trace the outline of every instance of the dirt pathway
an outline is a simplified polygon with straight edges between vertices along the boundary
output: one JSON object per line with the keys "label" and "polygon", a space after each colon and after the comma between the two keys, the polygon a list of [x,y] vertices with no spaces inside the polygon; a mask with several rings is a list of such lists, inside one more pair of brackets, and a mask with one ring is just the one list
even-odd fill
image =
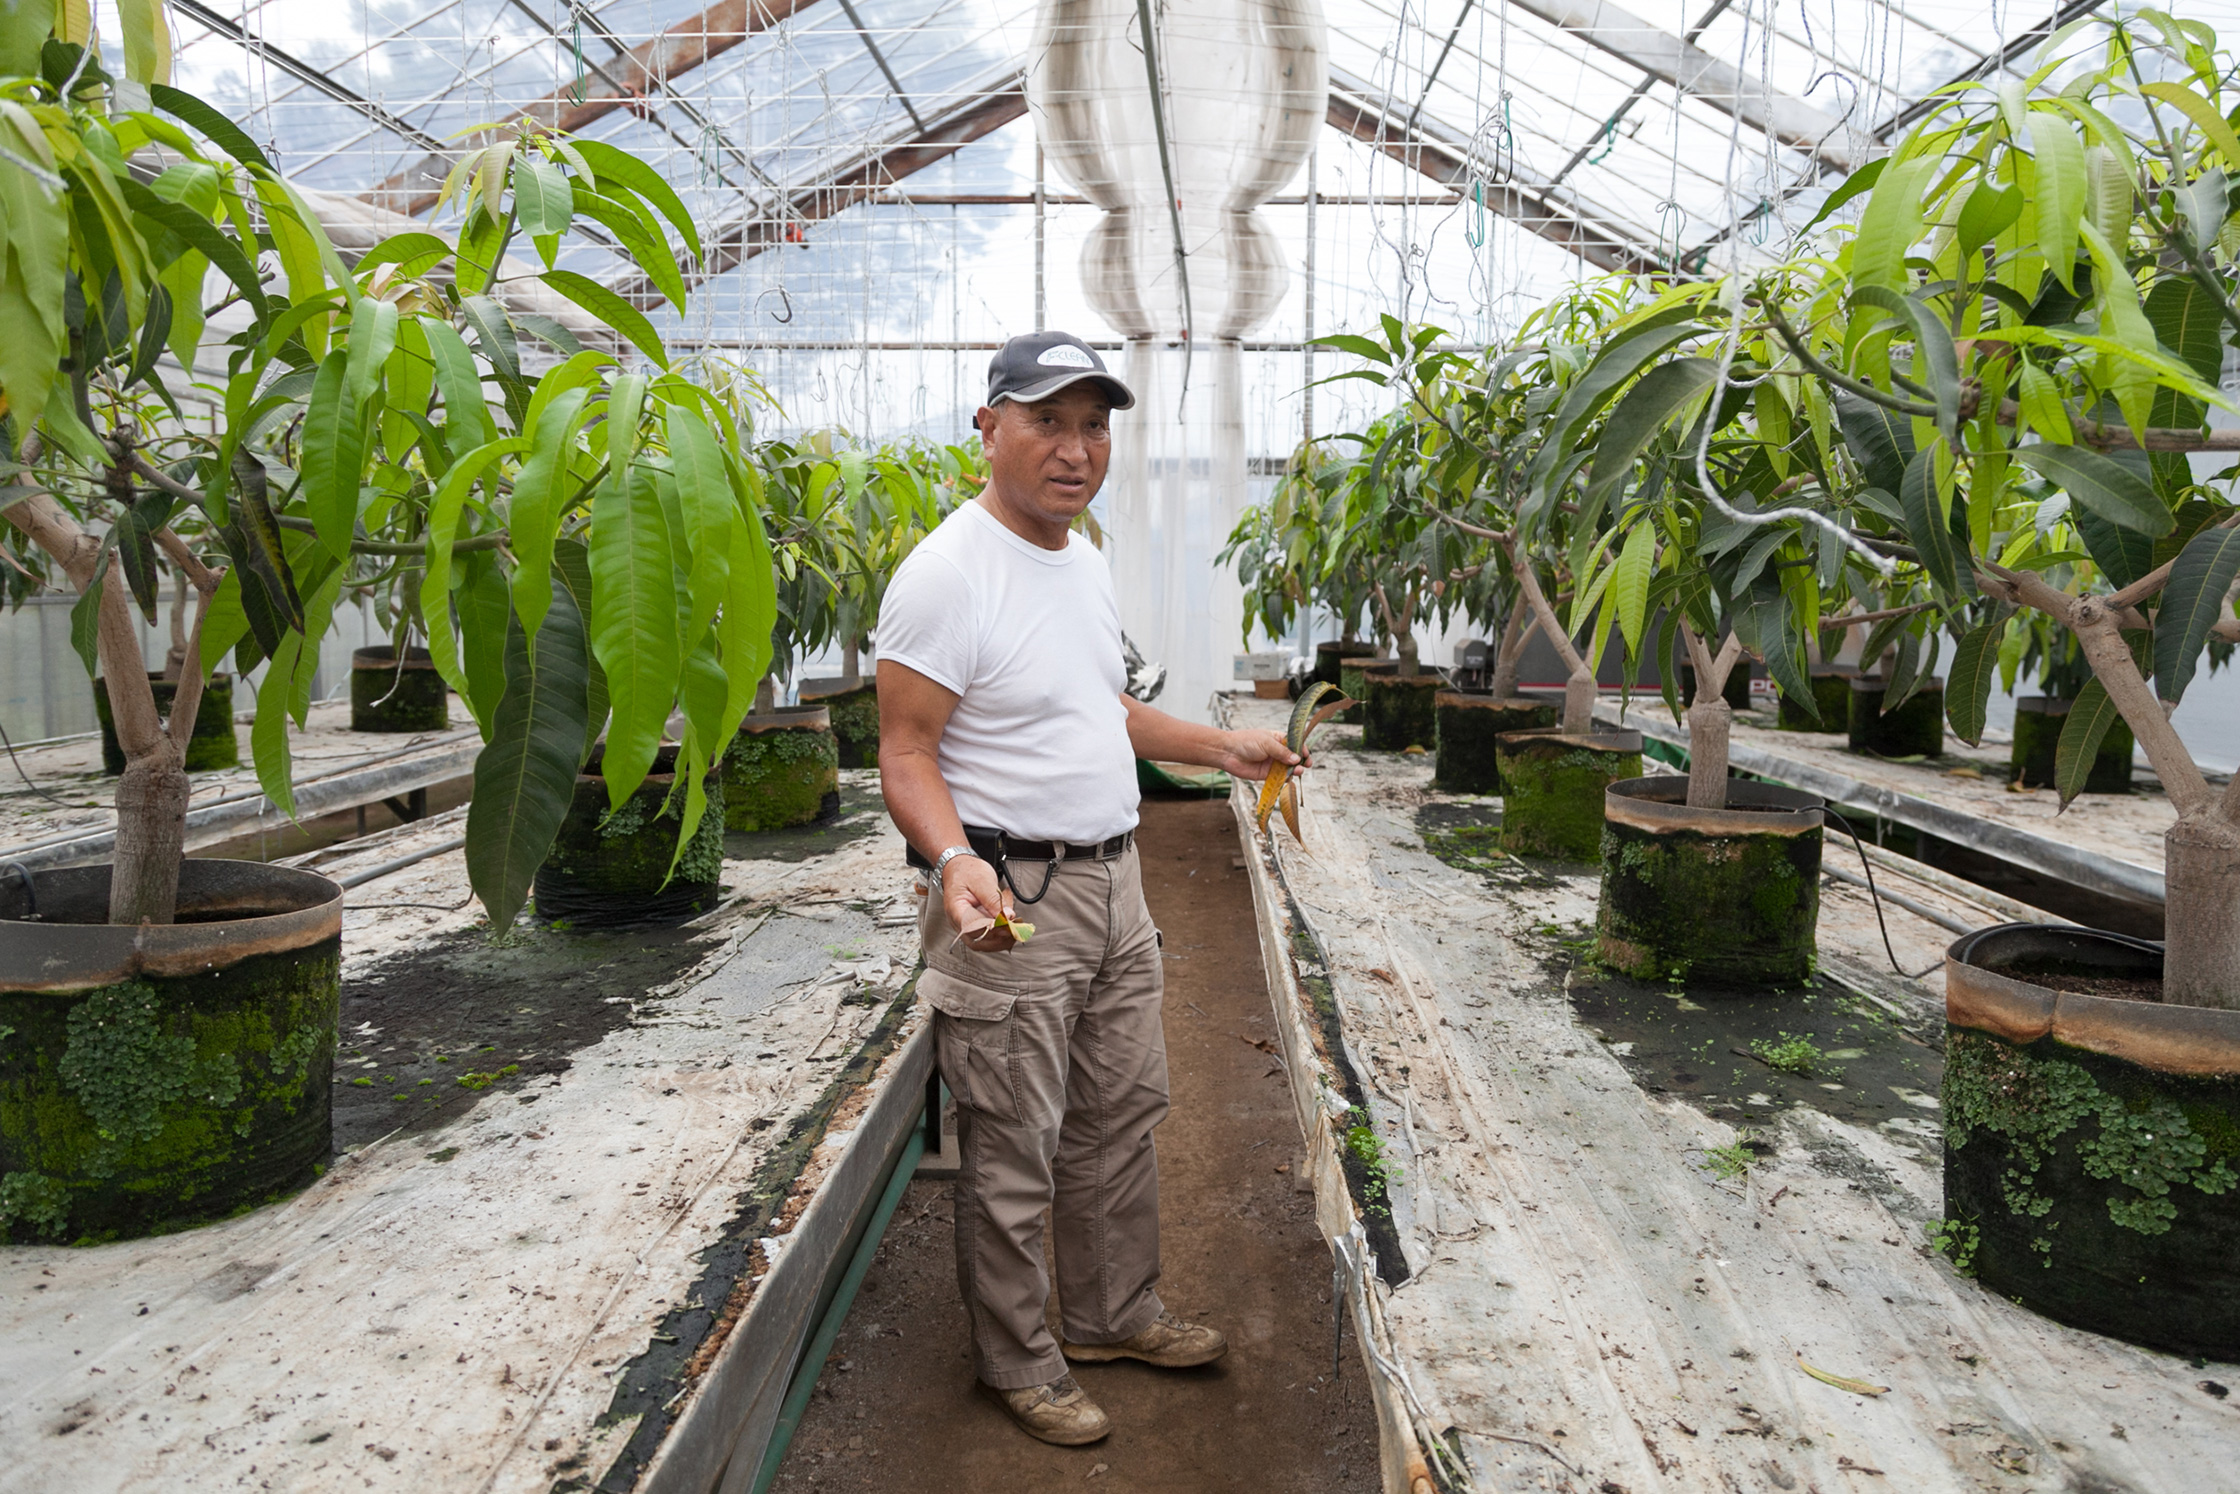
{"label": "dirt pathway", "polygon": [[1130,1363],[1082,1366],[1078,1377],[1114,1419],[1115,1432],[1096,1447],[1062,1450],[1027,1439],[972,1383],[955,1278],[949,1184],[913,1183],[848,1318],[774,1488],[792,1494],[1046,1490],[1091,1483],[1098,1492],[1252,1490],[1259,1494],[1367,1494],[1377,1487],[1376,1427],[1350,1335],[1339,1380],[1331,1381],[1330,1255],[1314,1229],[1310,1196],[1295,1190],[1301,1146],[1283,1071],[1258,1044],[1273,1041],[1247,883],[1225,802],[1146,803],[1140,836],[1148,902],[1166,937],[1166,1023],[1174,1111],[1158,1132],[1163,1221],[1164,1298],[1174,1311],[1218,1325],[1232,1340],[1229,1356],[1204,1370],[1175,1373]]}

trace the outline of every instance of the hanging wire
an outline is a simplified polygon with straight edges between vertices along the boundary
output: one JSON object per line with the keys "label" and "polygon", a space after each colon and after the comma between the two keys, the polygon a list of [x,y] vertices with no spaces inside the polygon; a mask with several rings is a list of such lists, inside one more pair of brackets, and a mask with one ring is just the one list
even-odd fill
{"label": "hanging wire", "polygon": [[574,77],[568,93],[571,102],[580,106],[585,100],[586,65],[582,43],[582,14],[578,0],[570,0],[569,10],[571,21],[570,46],[573,58]]}

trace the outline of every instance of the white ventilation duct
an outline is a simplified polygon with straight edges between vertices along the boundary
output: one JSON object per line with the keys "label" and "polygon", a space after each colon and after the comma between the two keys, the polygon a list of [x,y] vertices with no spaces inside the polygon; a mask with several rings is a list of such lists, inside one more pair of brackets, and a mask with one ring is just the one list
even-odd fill
{"label": "white ventilation duct", "polygon": [[1210,692],[1229,683],[1228,657],[1241,647],[1241,588],[1215,558],[1246,499],[1240,342],[1279,302],[1288,280],[1281,249],[1254,209],[1294,176],[1326,114],[1324,21],[1318,0],[1180,0],[1150,6],[1158,86],[1156,109],[1135,0],[1045,0],[1038,13],[1027,87],[1041,144],[1053,169],[1105,213],[1084,248],[1080,271],[1089,301],[1129,343],[1124,372],[1141,403],[1118,418],[1106,524],[1123,626],[1149,657],[1167,664],[1170,684],[1162,705],[1186,717],[1201,717]]}

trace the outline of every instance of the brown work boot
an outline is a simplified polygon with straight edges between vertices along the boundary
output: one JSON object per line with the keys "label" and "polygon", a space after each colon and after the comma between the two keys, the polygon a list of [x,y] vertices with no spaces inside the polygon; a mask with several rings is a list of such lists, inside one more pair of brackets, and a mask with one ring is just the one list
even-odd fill
{"label": "brown work boot", "polygon": [[1111,1424],[1106,1414],[1091,1400],[1069,1373],[1048,1384],[1018,1389],[990,1388],[1017,1424],[1030,1435],[1048,1443],[1071,1447],[1096,1442],[1109,1434]]}
{"label": "brown work boot", "polygon": [[1221,1357],[1228,1347],[1224,1335],[1210,1327],[1185,1322],[1164,1311],[1150,1325],[1132,1337],[1115,1343],[1096,1345],[1062,1344],[1062,1351],[1070,1362],[1106,1362],[1127,1357],[1161,1367],[1180,1368],[1203,1365]]}

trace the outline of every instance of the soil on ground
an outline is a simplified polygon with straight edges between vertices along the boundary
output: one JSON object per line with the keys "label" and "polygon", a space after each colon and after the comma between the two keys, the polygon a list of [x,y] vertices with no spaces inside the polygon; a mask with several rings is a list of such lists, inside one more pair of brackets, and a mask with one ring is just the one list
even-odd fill
{"label": "soil on ground", "polygon": [[1302,1145],[1284,1072],[1277,1061],[1248,882],[1226,802],[1146,802],[1140,836],[1147,901],[1165,936],[1165,1019],[1174,1110],[1158,1132],[1163,1226],[1161,1295],[1173,1312],[1220,1327],[1232,1344],[1225,1359],[1196,1371],[1165,1371],[1130,1362],[1079,1366],[1076,1377],[1113,1419],[1114,1432],[1098,1445],[1065,1450],[1030,1440],[973,1381],[954,1263],[950,1183],[912,1183],[848,1317],[773,1487],[782,1494],[865,1494],[1051,1490],[1085,1485],[1095,1492],[1255,1490],[1267,1494],[1367,1494],[1379,1484],[1376,1419],[1350,1332],[1333,1380],[1330,1253],[1315,1229],[1311,1194],[1298,1190]]}

